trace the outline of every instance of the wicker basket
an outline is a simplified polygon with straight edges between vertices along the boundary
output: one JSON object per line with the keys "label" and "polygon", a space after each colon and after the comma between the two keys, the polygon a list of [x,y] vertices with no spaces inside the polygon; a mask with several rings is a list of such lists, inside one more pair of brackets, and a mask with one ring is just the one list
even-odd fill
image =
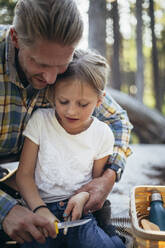
{"label": "wicker basket", "polygon": [[150,196],[153,189],[155,189],[159,190],[163,198],[164,204],[165,202],[165,186],[140,185],[142,186],[135,186],[131,194],[130,209],[130,213],[132,229],[133,234],[135,241],[135,247],[142,248],[165,248],[165,231],[147,231],[142,228],[139,223],[139,219],[149,215]]}

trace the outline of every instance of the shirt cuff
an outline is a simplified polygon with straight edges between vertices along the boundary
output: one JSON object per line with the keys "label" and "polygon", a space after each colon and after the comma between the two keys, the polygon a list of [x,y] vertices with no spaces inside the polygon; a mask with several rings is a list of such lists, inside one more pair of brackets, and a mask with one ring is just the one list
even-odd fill
{"label": "shirt cuff", "polygon": [[109,158],[107,162],[107,164],[113,164],[117,165],[123,169],[123,171],[126,163],[126,158],[124,156],[120,156],[122,155],[118,153],[114,153],[110,156],[109,157]]}
{"label": "shirt cuff", "polygon": [[119,182],[121,178],[123,172],[122,168],[115,164],[106,164],[105,166],[105,170],[110,169],[114,171],[115,171],[116,175],[116,179],[115,182]]}
{"label": "shirt cuff", "polygon": [[0,191],[0,229],[2,229],[2,223],[4,219],[11,209],[17,204],[18,204],[18,201],[13,198],[12,197],[1,190]]}

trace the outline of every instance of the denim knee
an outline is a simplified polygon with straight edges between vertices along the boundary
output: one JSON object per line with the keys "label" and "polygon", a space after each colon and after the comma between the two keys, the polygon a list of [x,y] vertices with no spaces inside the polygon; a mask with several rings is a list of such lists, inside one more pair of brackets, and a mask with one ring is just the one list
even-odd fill
{"label": "denim knee", "polygon": [[96,221],[92,215],[90,216],[92,220],[84,225],[70,229],[68,233],[67,240],[67,247],[70,248],[110,248],[108,247],[115,248],[125,248],[124,244],[123,243],[120,238],[116,235],[112,237],[111,237],[108,235],[98,226]]}

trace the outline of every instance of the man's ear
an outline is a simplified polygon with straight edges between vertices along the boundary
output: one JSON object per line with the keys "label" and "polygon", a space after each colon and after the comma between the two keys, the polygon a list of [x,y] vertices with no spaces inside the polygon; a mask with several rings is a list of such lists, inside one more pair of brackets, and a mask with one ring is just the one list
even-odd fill
{"label": "man's ear", "polygon": [[16,31],[14,27],[11,27],[10,30],[11,38],[12,42],[16,49],[17,48],[18,50],[19,46],[18,41],[18,36]]}
{"label": "man's ear", "polygon": [[105,98],[106,93],[104,91],[101,96],[99,96],[96,107],[98,107],[102,104],[103,100],[104,96]]}

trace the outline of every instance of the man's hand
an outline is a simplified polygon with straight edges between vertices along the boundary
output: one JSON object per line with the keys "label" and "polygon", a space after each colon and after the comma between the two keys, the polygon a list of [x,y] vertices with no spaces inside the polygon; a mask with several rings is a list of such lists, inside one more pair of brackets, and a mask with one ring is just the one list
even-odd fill
{"label": "man's hand", "polygon": [[14,240],[18,242],[19,243],[24,243],[24,241],[28,242],[32,241],[33,237],[37,242],[42,243],[46,242],[45,241],[45,237],[43,233],[42,234],[42,229],[44,228],[48,231],[49,236],[53,238],[56,237],[56,234],[53,223],[52,224],[45,218],[36,214],[35,214],[26,208],[19,205],[17,205],[13,207],[5,218],[2,224],[4,232]]}
{"label": "man's hand", "polygon": [[90,197],[86,204],[84,208],[84,213],[86,214],[89,212],[93,212],[100,209],[103,205],[108,195],[112,189],[115,182],[116,177],[116,173],[113,170],[107,169],[103,174],[101,177],[95,178],[92,181],[85,185],[80,188],[76,193],[84,191],[88,192],[90,195]]}

